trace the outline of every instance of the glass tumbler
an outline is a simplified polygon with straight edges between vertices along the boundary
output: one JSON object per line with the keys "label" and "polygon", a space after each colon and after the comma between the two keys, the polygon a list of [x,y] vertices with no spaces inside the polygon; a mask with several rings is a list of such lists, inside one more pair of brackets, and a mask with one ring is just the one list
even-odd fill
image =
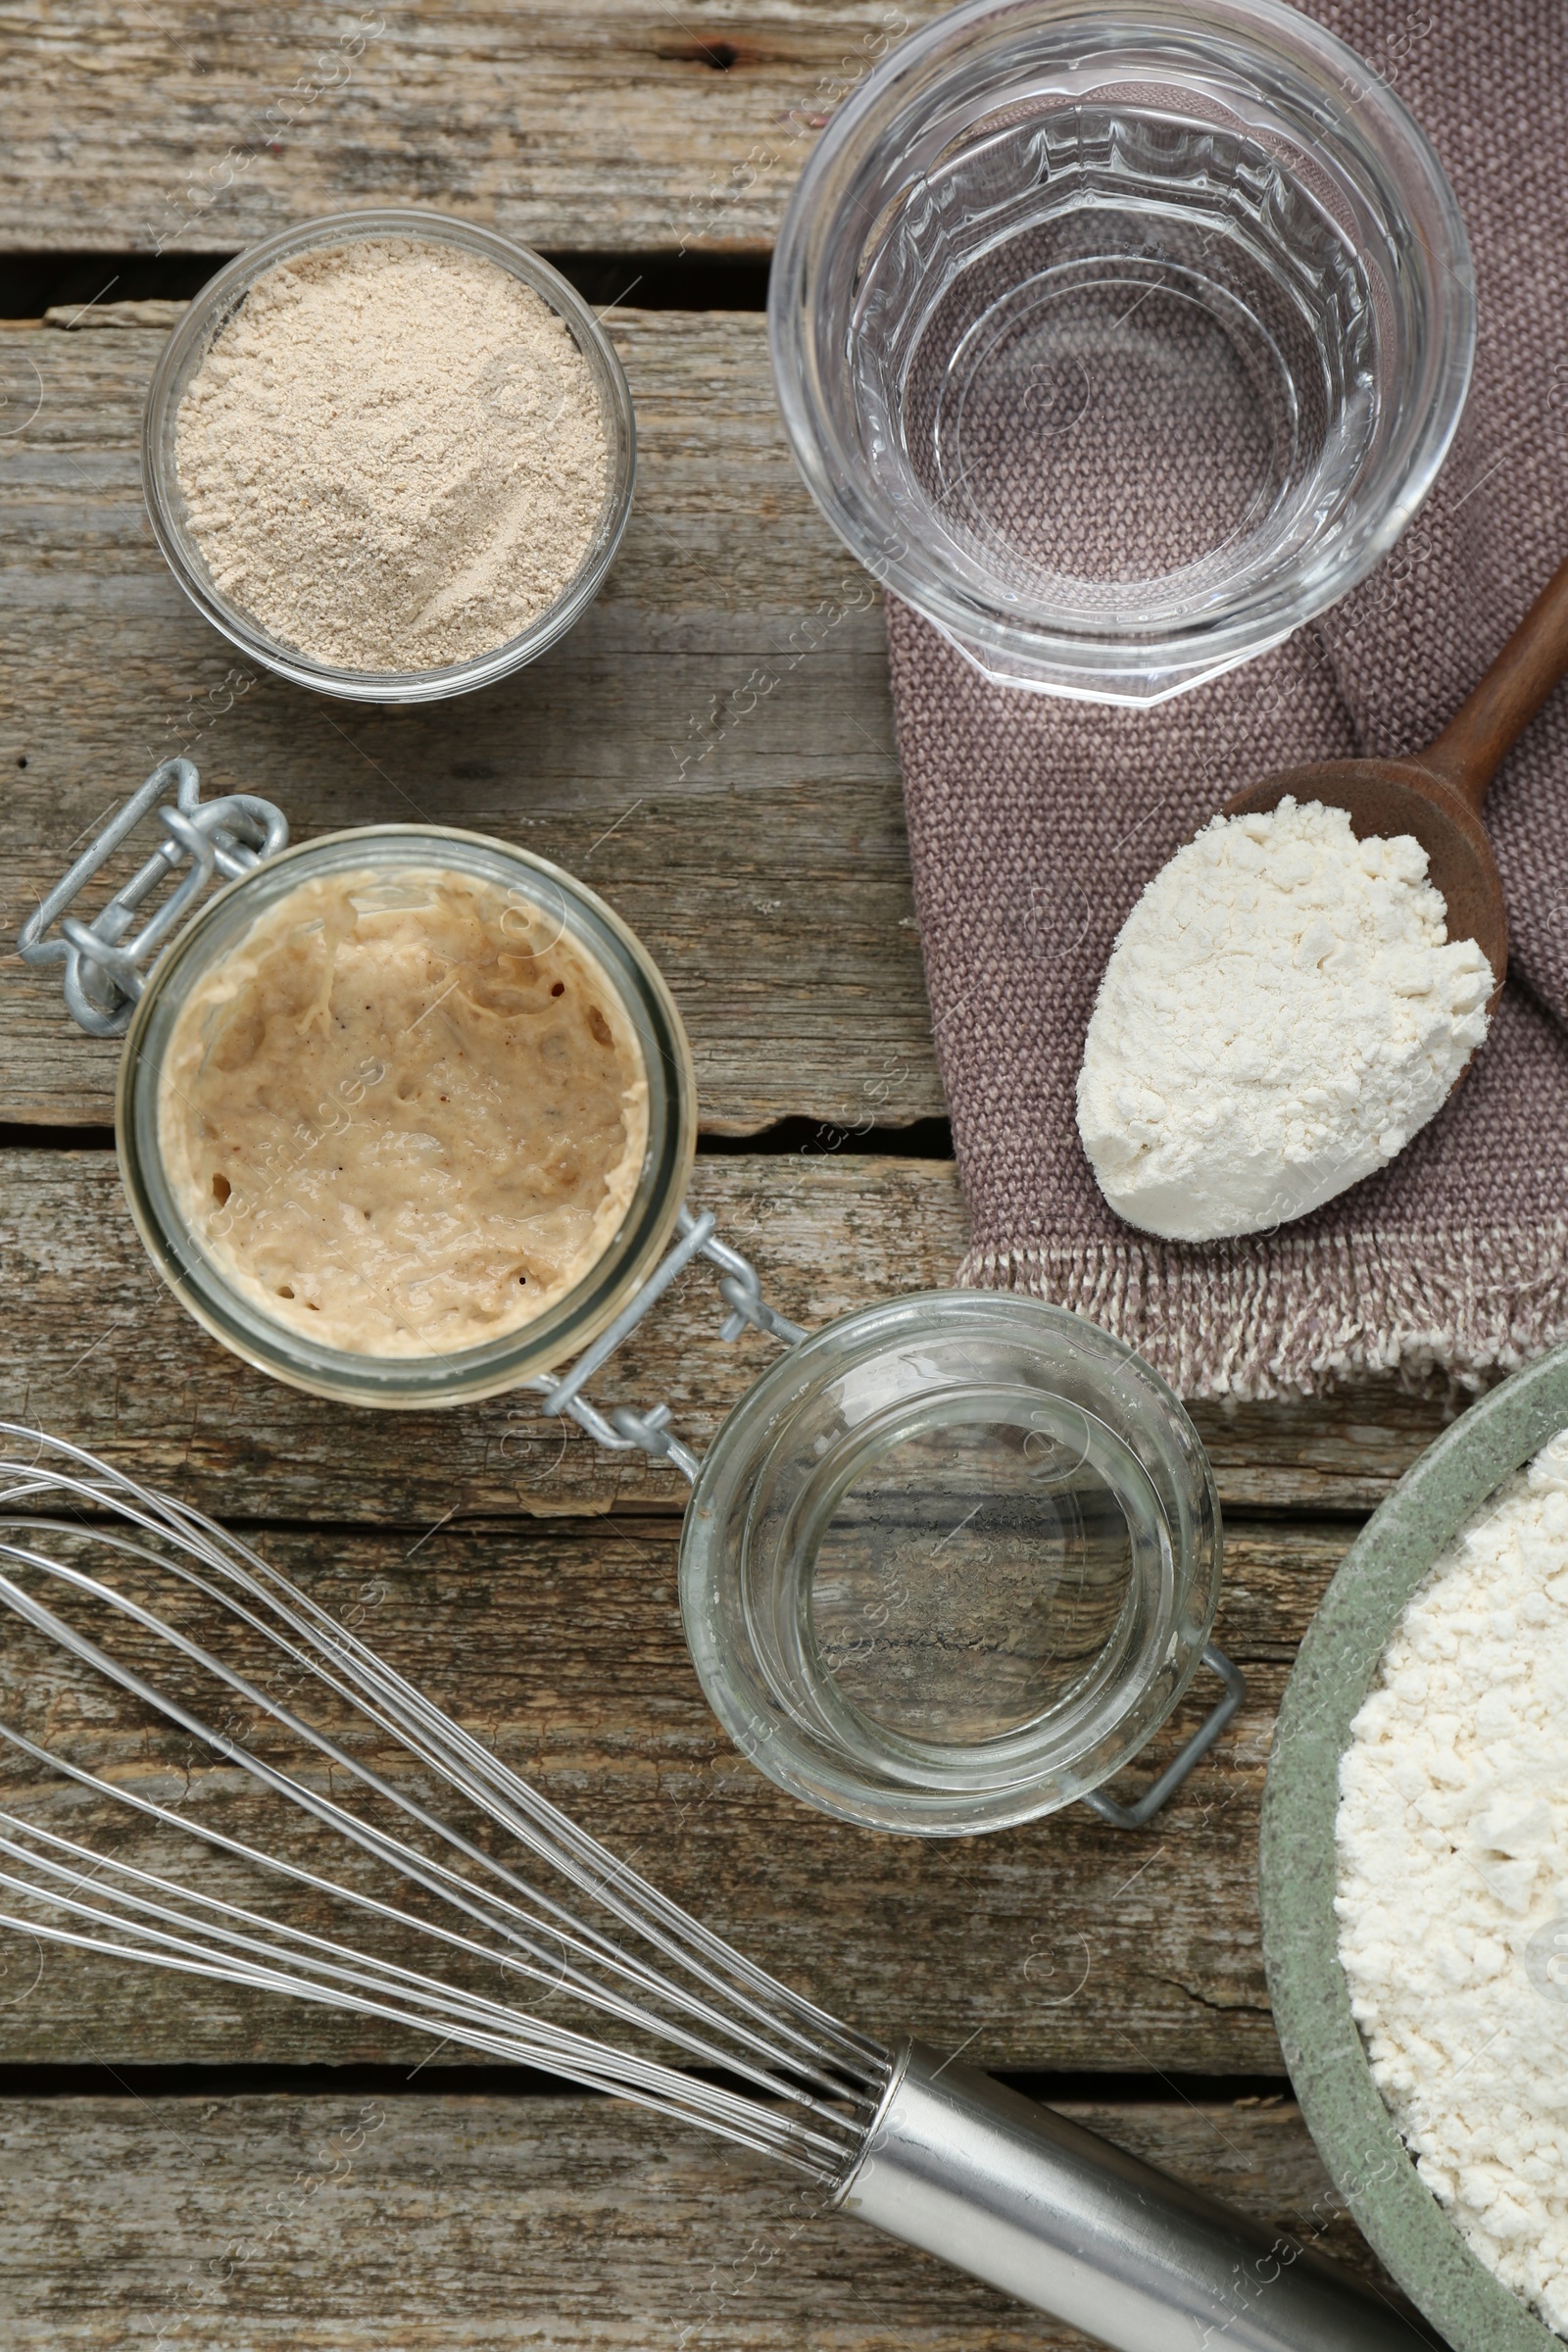
{"label": "glass tumbler", "polygon": [[1256,655],[1343,596],[1387,553],[1428,491],[1454,431],[1468,386],[1475,332],[1474,287],[1464,224],[1433,148],[1388,84],[1333,35],[1276,0],[1137,0],[1115,9],[1070,0],[973,0],[901,44],[843,105],[813,152],[790,205],[773,270],[769,323],[779,399],[798,460],[822,510],[857,557],[996,681],[1088,699],[1151,705]]}

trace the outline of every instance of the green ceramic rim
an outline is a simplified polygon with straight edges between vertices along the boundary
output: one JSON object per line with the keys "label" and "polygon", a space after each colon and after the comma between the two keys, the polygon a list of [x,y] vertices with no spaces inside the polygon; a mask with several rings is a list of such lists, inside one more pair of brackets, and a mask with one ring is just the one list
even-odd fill
{"label": "green ceramic rim", "polygon": [[1568,1347],[1519,1373],[1474,1406],[1425,1453],[1370,1521],[1344,1561],[1307,1634],[1286,1690],[1273,1743],[1262,1814],[1260,1867],[1264,1955],[1271,1997],[1286,2062],[1310,2132],[1338,2191],[1392,2276],[1457,2352],[1562,2352],[1562,2341],[1481,2264],[1420,2179],[1373,2082],[1339,1960],[1334,1901],[1338,1769],[1355,1713],[1372,1685],[1384,1647],[1405,1604],[1458,1529],[1508,1474],[1525,1463],[1568,1421]]}

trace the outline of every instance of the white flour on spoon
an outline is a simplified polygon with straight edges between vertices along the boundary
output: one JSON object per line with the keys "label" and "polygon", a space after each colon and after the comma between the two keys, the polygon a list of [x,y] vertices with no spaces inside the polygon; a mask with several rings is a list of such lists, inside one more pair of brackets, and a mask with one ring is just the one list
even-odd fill
{"label": "white flour on spoon", "polygon": [[1387,1163],[1439,1109],[1487,1032],[1492,967],[1474,940],[1447,941],[1446,901],[1426,877],[1427,855],[1411,836],[1357,841],[1345,810],[1285,799],[1273,813],[1215,819],[1147,886],[1116,941],[1090,1021],[1077,1093],[1079,1134],[1104,1196],[1128,1223],[1163,1238],[1200,1242],[1259,1232],[1305,1214]]}

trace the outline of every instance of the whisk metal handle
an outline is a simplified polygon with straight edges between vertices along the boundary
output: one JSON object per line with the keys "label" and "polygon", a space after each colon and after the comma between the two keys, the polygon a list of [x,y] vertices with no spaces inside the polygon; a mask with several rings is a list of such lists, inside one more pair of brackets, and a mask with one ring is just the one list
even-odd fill
{"label": "whisk metal handle", "polygon": [[1182,2185],[1068,2120],[917,2041],[905,2045],[856,2169],[839,2195],[842,2209],[1123,2352],[1412,2352],[1433,2341],[1416,2324],[1294,2239]]}

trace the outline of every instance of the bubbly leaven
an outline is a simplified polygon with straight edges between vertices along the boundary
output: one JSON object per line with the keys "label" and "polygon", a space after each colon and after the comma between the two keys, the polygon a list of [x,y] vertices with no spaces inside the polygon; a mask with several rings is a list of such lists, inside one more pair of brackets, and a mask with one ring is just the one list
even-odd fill
{"label": "bubbly leaven", "polygon": [[306,880],[257,918],[247,935],[197,981],[176,1019],[159,1082],[161,1154],[181,1212],[231,1284],[254,1305],[319,1345],[362,1354],[398,1357],[458,1351],[504,1336],[534,1320],[582,1281],[616,1237],[642,1170],[648,1132],[648,1080],[638,1037],[605,968],[547,912],[466,873],[430,866],[389,874],[369,869]]}

